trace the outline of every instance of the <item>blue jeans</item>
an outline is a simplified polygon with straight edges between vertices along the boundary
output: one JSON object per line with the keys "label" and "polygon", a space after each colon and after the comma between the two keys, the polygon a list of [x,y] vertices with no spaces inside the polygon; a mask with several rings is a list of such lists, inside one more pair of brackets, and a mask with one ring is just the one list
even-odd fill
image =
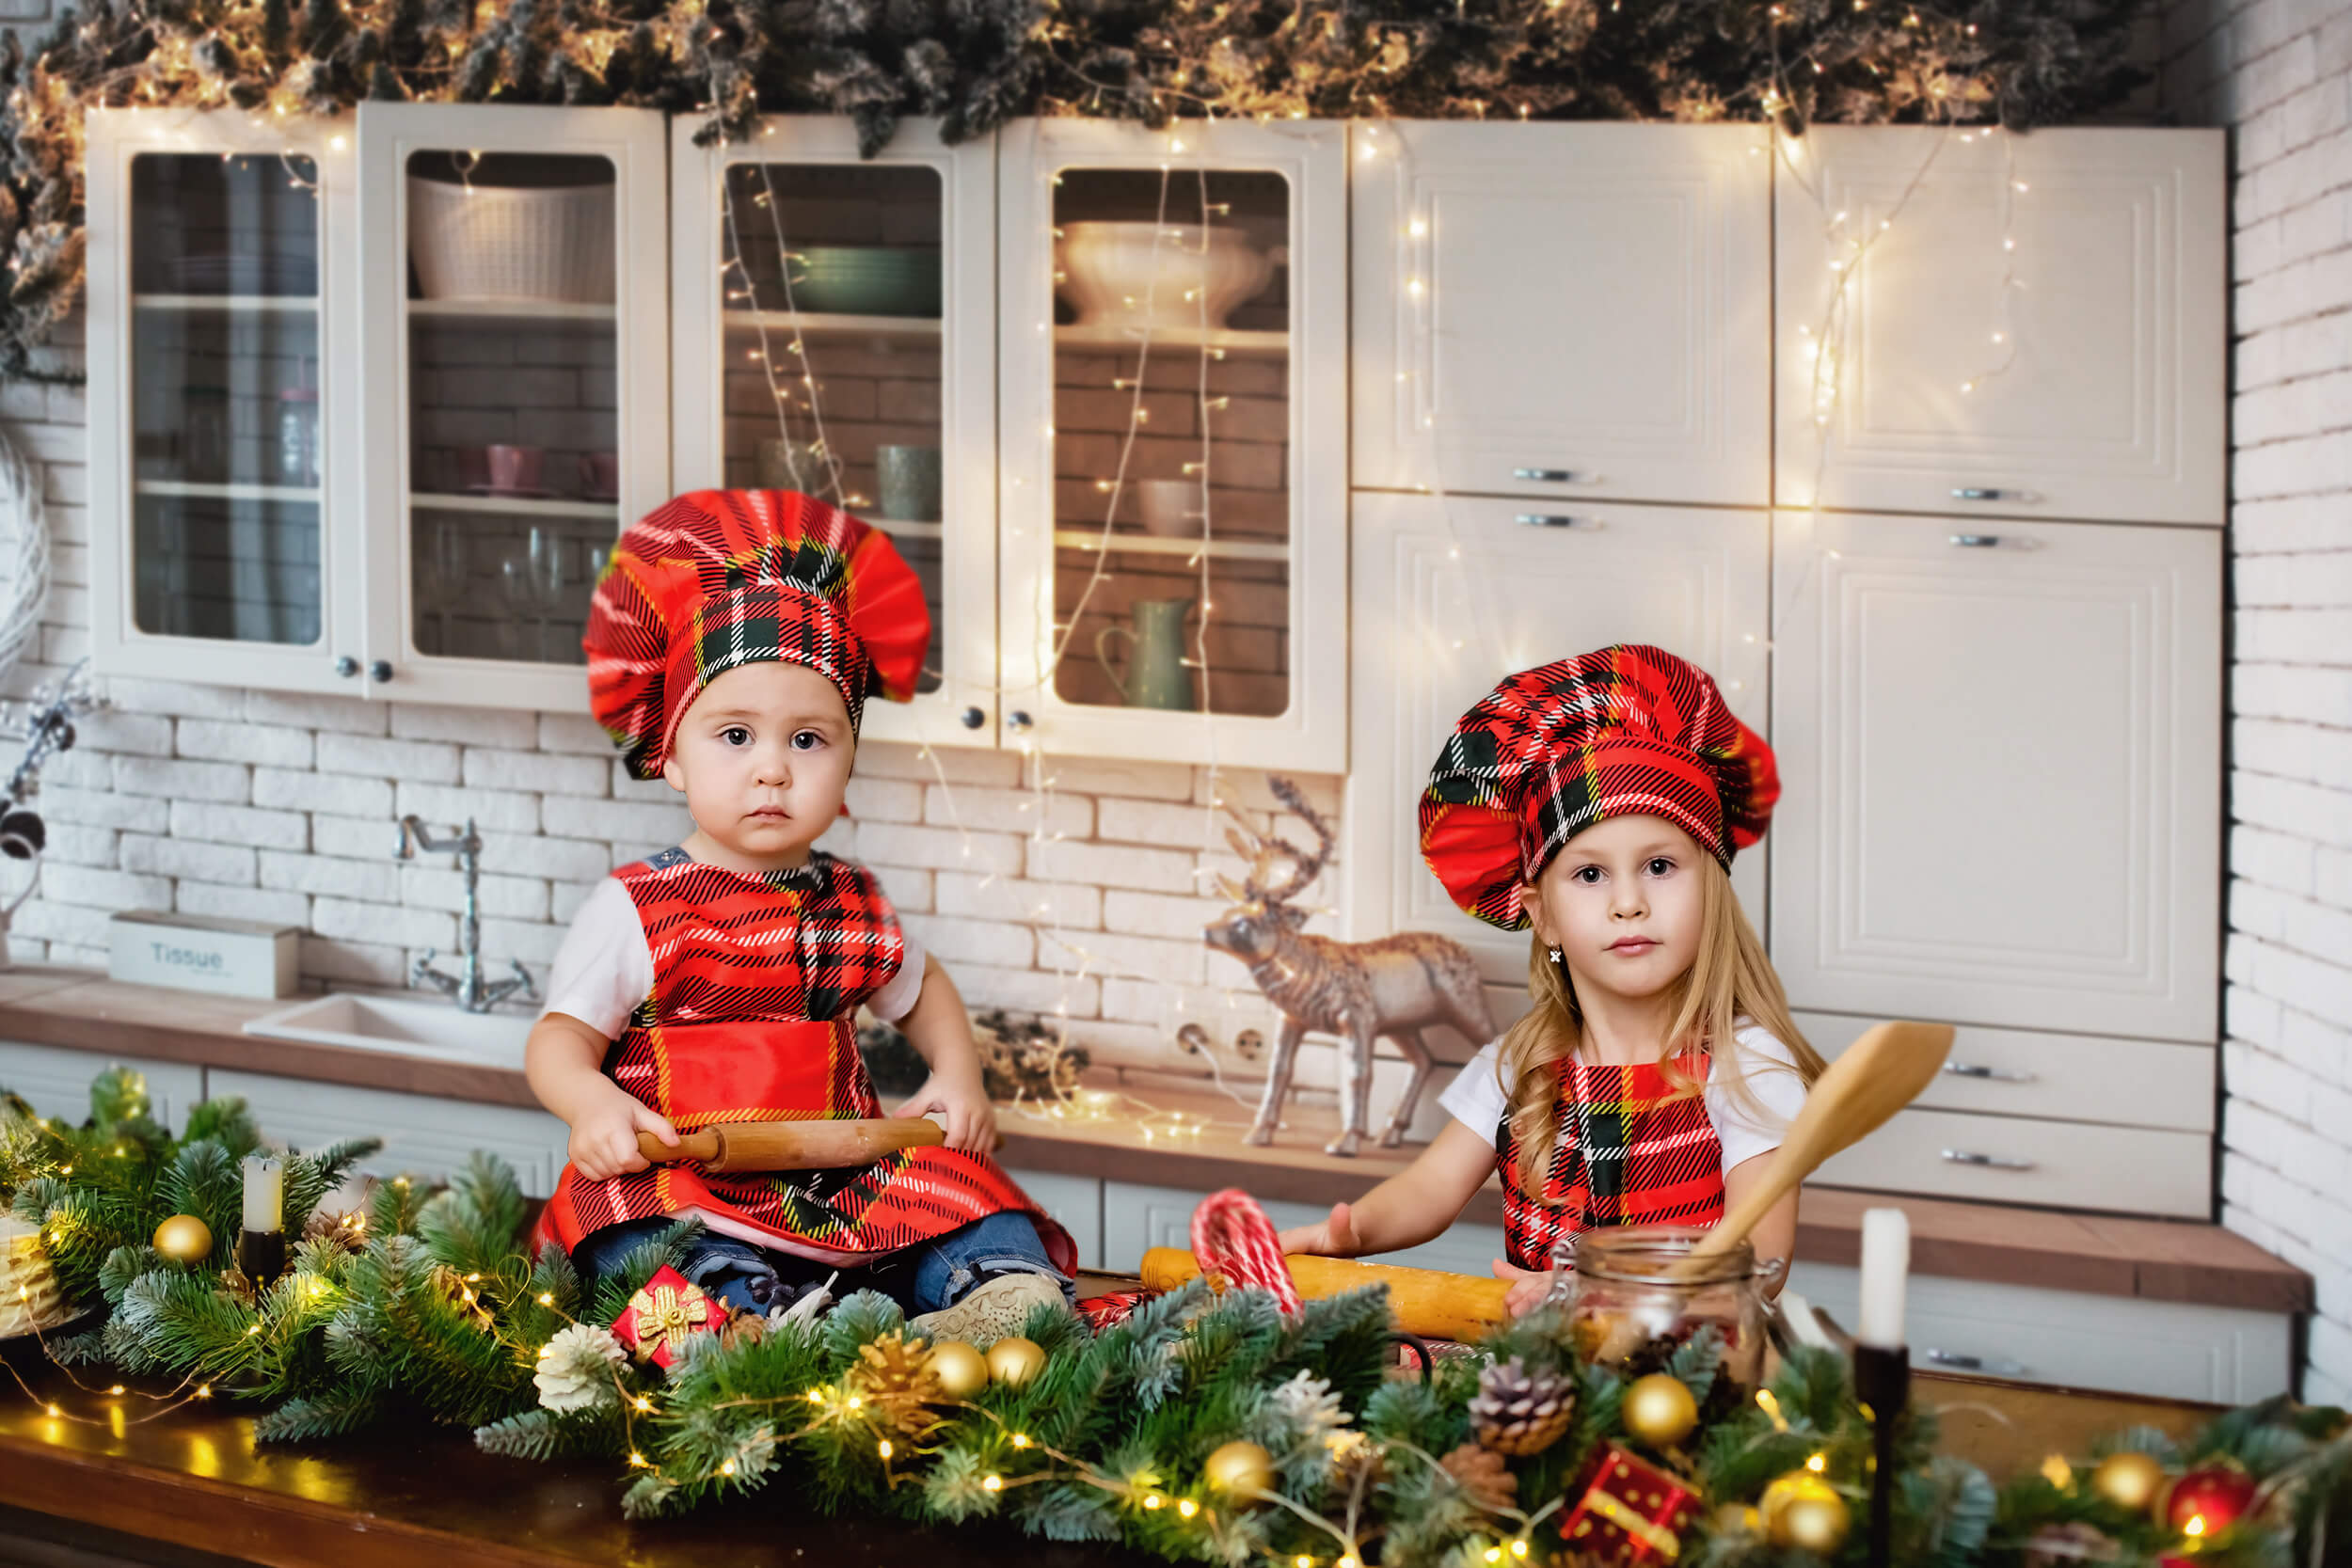
{"label": "blue jeans", "polygon": [[[1027,1214],[1004,1211],[931,1241],[900,1250],[871,1263],[840,1268],[833,1291],[836,1298],[857,1289],[875,1289],[892,1296],[912,1316],[952,1305],[983,1280],[1005,1274],[1035,1273],[1057,1281],[1066,1299],[1074,1301],[1074,1284],[1053,1266]],[[756,1245],[734,1237],[704,1229],[689,1246],[679,1272],[689,1280],[738,1310],[764,1311],[787,1299],[792,1291],[821,1283],[836,1272],[835,1267]],[[603,1227],[586,1236],[570,1256],[585,1285],[592,1289],[597,1276],[617,1272],[628,1251],[668,1230],[674,1220],[657,1216]]]}

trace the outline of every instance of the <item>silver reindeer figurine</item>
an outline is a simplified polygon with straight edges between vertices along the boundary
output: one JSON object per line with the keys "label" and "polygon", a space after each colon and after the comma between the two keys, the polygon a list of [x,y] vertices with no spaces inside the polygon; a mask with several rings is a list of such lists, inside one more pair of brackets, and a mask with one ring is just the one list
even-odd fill
{"label": "silver reindeer figurine", "polygon": [[[1349,944],[1301,931],[1310,912],[1288,902],[1309,885],[1327,863],[1333,845],[1331,832],[1292,779],[1269,779],[1275,796],[1311,828],[1320,842],[1311,855],[1272,834],[1261,834],[1229,803],[1228,843],[1253,866],[1242,884],[1220,874],[1219,886],[1235,906],[1203,932],[1206,942],[1247,962],[1255,984],[1284,1015],[1260,1108],[1247,1143],[1271,1144],[1303,1037],[1310,1031],[1336,1036],[1342,1043],[1342,1132],[1325,1148],[1332,1155],[1355,1156],[1367,1137],[1375,1041],[1383,1036],[1394,1041],[1411,1065],[1411,1078],[1380,1136],[1382,1148],[1400,1145],[1435,1063],[1420,1031],[1433,1024],[1448,1024],[1474,1044],[1484,1044],[1496,1031],[1473,959],[1461,944],[1430,933],[1406,933]],[[1281,860],[1290,867],[1278,883],[1272,875]]]}

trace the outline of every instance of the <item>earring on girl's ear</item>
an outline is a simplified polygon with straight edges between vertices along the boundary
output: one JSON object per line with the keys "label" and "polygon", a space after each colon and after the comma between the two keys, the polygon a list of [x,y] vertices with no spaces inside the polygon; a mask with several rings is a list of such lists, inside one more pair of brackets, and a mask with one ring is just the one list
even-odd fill
{"label": "earring on girl's ear", "polygon": [[1549,949],[1549,960],[1556,965],[1562,961],[1562,949],[1557,946],[1553,946]]}

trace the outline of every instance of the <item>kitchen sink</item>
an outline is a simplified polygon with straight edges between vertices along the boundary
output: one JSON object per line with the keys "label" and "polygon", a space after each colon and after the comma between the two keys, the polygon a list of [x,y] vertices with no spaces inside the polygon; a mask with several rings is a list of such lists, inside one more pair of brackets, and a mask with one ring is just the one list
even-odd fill
{"label": "kitchen sink", "polygon": [[459,1060],[491,1066],[521,1068],[526,1037],[535,1019],[524,1012],[477,1014],[465,1011],[449,1003],[355,993],[331,993],[246,1022],[243,1032],[272,1037],[358,1049]]}

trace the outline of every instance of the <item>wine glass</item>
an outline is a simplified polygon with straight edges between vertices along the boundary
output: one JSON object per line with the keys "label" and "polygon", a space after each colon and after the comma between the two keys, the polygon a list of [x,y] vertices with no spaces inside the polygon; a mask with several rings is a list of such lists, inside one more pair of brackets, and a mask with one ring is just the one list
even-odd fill
{"label": "wine glass", "polygon": [[468,537],[456,523],[443,521],[428,531],[420,562],[421,589],[426,600],[437,612],[440,635],[435,651],[441,657],[453,657],[452,616],[464,595],[469,578],[469,552]]}
{"label": "wine glass", "polygon": [[534,626],[532,658],[543,659],[547,618],[561,608],[564,592],[564,540],[553,528],[544,525],[531,526],[519,550],[501,562],[501,588],[510,608],[530,618]]}

